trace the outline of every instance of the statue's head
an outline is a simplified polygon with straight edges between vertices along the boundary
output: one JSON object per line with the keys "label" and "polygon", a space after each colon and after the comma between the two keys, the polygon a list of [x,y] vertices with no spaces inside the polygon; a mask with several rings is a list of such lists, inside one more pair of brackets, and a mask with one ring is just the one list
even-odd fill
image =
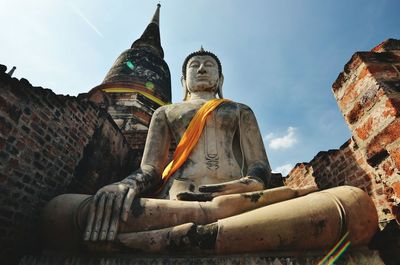
{"label": "statue's head", "polygon": [[223,76],[221,63],[216,55],[208,51],[205,51],[201,46],[201,49],[188,55],[184,61],[182,68],[182,76],[181,80],[184,91],[184,96],[183,100],[187,100],[190,93],[202,91],[211,91],[218,95],[221,99],[223,97],[222,92]]}

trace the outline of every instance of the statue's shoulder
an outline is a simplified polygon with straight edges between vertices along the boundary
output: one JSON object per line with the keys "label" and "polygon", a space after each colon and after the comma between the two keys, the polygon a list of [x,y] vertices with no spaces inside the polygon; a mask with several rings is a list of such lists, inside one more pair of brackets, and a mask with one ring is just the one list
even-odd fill
{"label": "statue's shoulder", "polygon": [[232,100],[231,104],[236,107],[239,111],[243,113],[244,112],[251,112],[251,113],[253,112],[251,108],[245,104],[237,102],[233,102]]}
{"label": "statue's shoulder", "polygon": [[179,103],[175,103],[163,106],[159,108],[167,118],[169,120],[173,120],[178,117],[182,116],[184,114],[189,112],[194,109],[196,109],[194,105],[190,103],[186,102],[177,102]]}
{"label": "statue's shoulder", "polygon": [[173,112],[181,110],[186,107],[187,103],[183,102],[178,102],[176,103],[171,104],[163,106],[162,107],[164,112],[167,113]]}
{"label": "statue's shoulder", "polygon": [[154,111],[153,116],[165,115],[165,113],[167,109],[167,107],[170,105],[163,105],[165,106],[161,106]]}

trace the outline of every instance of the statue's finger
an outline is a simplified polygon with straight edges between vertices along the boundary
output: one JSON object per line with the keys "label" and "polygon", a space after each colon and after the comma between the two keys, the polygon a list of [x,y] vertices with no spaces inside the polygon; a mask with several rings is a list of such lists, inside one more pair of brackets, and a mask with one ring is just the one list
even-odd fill
{"label": "statue's finger", "polygon": [[225,184],[211,184],[209,185],[204,185],[199,187],[199,191],[202,192],[207,193],[220,192],[227,188]]}
{"label": "statue's finger", "polygon": [[94,222],[94,228],[92,231],[91,237],[91,241],[96,241],[98,240],[99,230],[100,230],[103,218],[104,209],[106,198],[107,197],[106,193],[101,193],[100,196],[99,201],[96,208],[96,214]]}
{"label": "statue's finger", "polygon": [[83,240],[87,241],[89,240],[91,235],[95,217],[96,210],[96,206],[99,198],[99,196],[93,196],[92,202],[91,202],[87,218],[85,231],[83,236]]}
{"label": "statue's finger", "polygon": [[214,197],[212,193],[203,193],[185,192],[180,192],[182,193],[178,193],[177,196],[178,200],[191,201],[211,201],[213,198]]}
{"label": "statue's finger", "polygon": [[125,222],[127,221],[129,212],[134,198],[135,198],[135,191],[132,189],[128,189],[123,203],[121,215],[121,219]]}
{"label": "statue's finger", "polygon": [[100,232],[99,239],[101,241],[102,241],[106,240],[110,225],[110,221],[111,215],[113,209],[113,205],[115,197],[115,194],[110,192],[111,193],[108,193],[106,201],[104,210],[104,214]]}
{"label": "statue's finger", "polygon": [[117,194],[114,200],[114,203],[112,209],[112,214],[110,223],[110,227],[108,232],[107,239],[108,241],[112,241],[115,239],[118,229],[119,222],[120,218],[122,204],[123,202],[123,198],[122,194]]}

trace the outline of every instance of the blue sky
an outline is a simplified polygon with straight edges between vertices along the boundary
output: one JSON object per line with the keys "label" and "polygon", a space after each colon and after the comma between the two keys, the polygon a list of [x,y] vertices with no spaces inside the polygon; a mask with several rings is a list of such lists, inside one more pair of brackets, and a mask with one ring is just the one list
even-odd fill
{"label": "blue sky", "polygon": [[[225,76],[224,97],[249,105],[256,114],[272,168],[276,170],[285,172],[298,162],[308,162],[320,151],[337,148],[351,136],[331,91],[332,84],[354,52],[368,50],[387,38],[400,38],[400,0],[357,0],[353,1],[327,0],[263,0],[163,0],[161,4],[161,37],[167,63],[171,70],[173,102],[181,101],[180,69],[185,56],[203,45],[205,49],[215,52],[221,59]],[[49,88],[58,94],[76,95],[89,90],[100,83],[118,55],[140,36],[152,17],[158,2],[153,0],[108,1],[102,0],[71,1],[48,0],[0,0],[0,63],[9,67],[16,66],[15,77],[28,79],[33,85]]]}

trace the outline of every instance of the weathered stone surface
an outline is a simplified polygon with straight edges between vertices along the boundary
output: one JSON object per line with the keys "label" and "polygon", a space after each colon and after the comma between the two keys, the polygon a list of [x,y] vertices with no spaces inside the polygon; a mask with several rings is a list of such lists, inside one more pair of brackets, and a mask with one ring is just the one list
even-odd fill
{"label": "weathered stone surface", "polygon": [[[155,256],[137,256],[121,255],[118,257],[100,257],[96,258],[74,257],[52,257],[40,256],[42,257],[27,256],[22,259],[19,265],[46,265],[50,264],[55,265],[206,265],[233,265],[246,265],[250,264],[255,265],[315,265],[324,258],[324,254],[318,253],[307,253],[302,253],[291,254],[279,253],[269,253],[253,254],[210,256]],[[354,249],[347,252],[337,260],[334,264],[341,265],[384,265],[384,264],[377,251],[369,250],[365,249]]]}

